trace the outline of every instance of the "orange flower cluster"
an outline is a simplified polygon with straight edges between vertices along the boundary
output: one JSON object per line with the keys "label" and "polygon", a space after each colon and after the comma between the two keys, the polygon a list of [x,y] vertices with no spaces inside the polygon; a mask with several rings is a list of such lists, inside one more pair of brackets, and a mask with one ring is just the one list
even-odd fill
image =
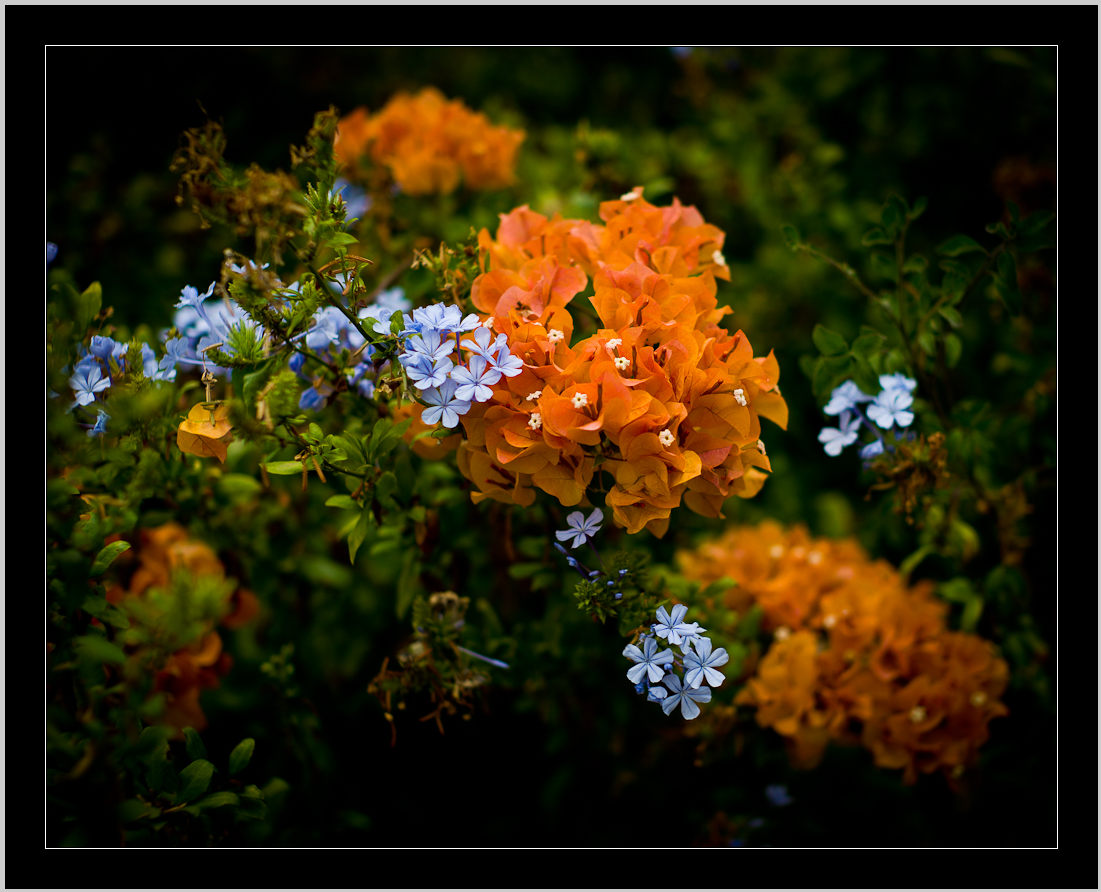
{"label": "orange flower cluster", "polygon": [[803,527],[787,529],[767,521],[756,527],[734,528],[698,548],[678,554],[678,563],[685,577],[709,583],[728,576],[738,582],[721,596],[724,604],[740,613],[757,604],[774,641],[735,701],[756,707],[756,721],[788,738],[794,763],[806,767],[816,764],[829,741],[860,744],[870,749],[878,766],[903,769],[905,783],[913,783],[920,774],[941,770],[954,777],[975,760],[978,748],[987,740],[989,720],[1008,713],[1000,698],[1006,687],[1009,670],[990,642],[976,636],[947,630],[945,604],[934,596],[931,582],[910,586],[890,563],[870,560],[861,547],[851,540],[812,539]]}
{"label": "orange flower cluster", "polygon": [[501,188],[512,184],[517,150],[525,136],[523,132],[491,124],[485,115],[470,110],[460,100],[449,100],[437,90],[429,87],[414,94],[398,93],[375,115],[369,115],[365,108],[359,108],[339,120],[334,145],[334,154],[348,176],[356,177],[365,161],[385,167],[404,192],[413,195],[452,192],[462,181],[468,189],[480,190]]}
{"label": "orange flower cluster", "polygon": [[[744,332],[730,333],[718,323],[731,309],[717,306],[717,279],[731,276],[721,252],[725,234],[675,198],[670,206],[658,207],[646,202],[639,187],[620,199],[600,204],[601,225],[578,219],[549,218],[524,206],[502,216],[495,239],[484,229],[479,235],[482,273],[473,282],[471,300],[495,332],[506,335],[511,354],[524,360],[524,371],[497,383],[491,401],[473,404],[462,420],[467,436],[458,451],[459,468],[476,486],[475,498],[527,505],[534,499],[533,486],[556,497],[565,507],[581,504],[598,468],[611,476],[605,500],[616,523],[634,534],[644,528],[660,536],[667,530],[671,511],[683,502],[694,511],[715,518],[727,496],[754,496],[771,467],[759,434],[761,416],[786,427],[788,410],[777,386],[779,368],[775,356],[756,357]],[[574,343],[575,319],[594,318],[593,332]]]}
{"label": "orange flower cluster", "polygon": [[[138,541],[132,551],[137,564],[125,588],[117,584],[110,586],[106,593],[107,601],[117,605],[129,599],[142,598],[151,589],[167,589],[174,573],[183,569],[194,577],[211,576],[221,579],[225,578],[225,569],[209,545],[190,539],[184,528],[173,522],[163,526],[140,531]],[[224,652],[220,635],[211,626],[195,640],[171,654],[155,675],[154,691],[166,694],[166,709],[160,720],[180,734],[185,727],[205,728],[208,723],[199,703],[200,691],[218,686],[220,677],[228,672],[232,663],[231,657]],[[260,607],[256,596],[248,589],[238,588],[232,594],[219,623],[229,629],[239,628],[255,617]]]}

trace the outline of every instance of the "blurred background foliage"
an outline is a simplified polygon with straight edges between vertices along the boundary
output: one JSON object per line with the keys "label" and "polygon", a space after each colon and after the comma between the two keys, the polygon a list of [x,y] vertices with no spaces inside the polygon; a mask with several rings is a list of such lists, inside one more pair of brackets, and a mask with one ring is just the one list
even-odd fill
{"label": "blurred background foliage", "polygon": [[[890,193],[928,200],[907,247],[926,256],[956,232],[979,238],[1012,200],[1025,213],[1055,210],[1055,48],[805,48],[531,47],[49,48],[46,69],[82,71],[82,90],[50,78],[47,91],[46,236],[61,248],[56,264],[79,288],[98,280],[121,329],[167,327],[181,287],[211,282],[226,247],[248,253],[250,246],[225,228],[201,229],[193,212],[176,204],[177,181],[168,168],[183,131],[210,118],[223,124],[230,163],[289,169],[288,145],[298,145],[319,110],[379,109],[396,92],[432,85],[502,124],[525,129],[514,187],[463,199],[438,199],[418,220],[432,239],[460,240],[518,205],[595,220],[597,204],[639,185],[656,205],[678,197],[724,231],[732,281],[718,289],[760,355],[775,349],[792,418],[787,431],[766,434],[774,471],[759,497],[732,505],[732,522],[805,523],[816,535],[856,537],[874,555],[899,563],[916,550],[916,533],[851,456],[828,459],[816,437],[825,420],[800,359],[817,352],[810,333],[820,324],[852,340],[869,317],[868,300],[833,268],[786,246],[780,227],[794,225],[806,243],[874,278],[864,235]],[[380,535],[365,543],[366,559],[350,566],[323,488],[280,477],[261,498],[249,471],[257,459],[242,446],[223,473],[208,474],[181,464],[168,501],[138,499],[142,527],[180,517],[260,599],[262,621],[222,635],[236,663],[218,688],[203,693],[205,751],[225,757],[242,738],[257,741],[248,770],[269,795],[264,820],[185,826],[176,844],[435,846],[651,845],[638,816],[668,809],[661,833],[664,845],[726,845],[757,817],[752,844],[783,846],[1014,846],[1054,844],[1054,714],[1046,669],[1013,692],[1010,716],[995,723],[976,784],[963,795],[931,777],[909,788],[859,750],[832,749],[813,772],[793,772],[776,736],[747,734],[740,752],[696,765],[695,741],[629,690],[618,636],[579,613],[565,583],[539,588],[502,572],[513,547],[537,561],[565,512],[541,498],[531,510],[471,506],[454,468],[417,463],[420,487],[440,515],[432,561],[422,561],[419,593],[451,589],[470,599],[471,647],[507,661],[469,720],[418,721],[426,704],[410,702],[397,724],[395,747],[381,705],[366,689],[383,662],[407,643],[412,596],[400,548]],[[1048,250],[1029,284],[1032,355],[1018,356],[1017,323],[979,305],[968,350],[953,379],[983,400],[996,396],[995,356],[1012,357],[1008,370],[1033,382],[1054,368],[1054,255]],[[1025,606],[1040,642],[1054,643],[1055,502],[1053,474],[1033,487],[1022,572],[1033,598]],[[66,785],[47,829],[50,845],[117,845],[121,825],[92,818],[111,798],[117,765],[107,762]],[[638,543],[658,565],[717,525],[682,508],[668,537]],[[1024,448],[1054,468],[1054,400]],[[981,525],[975,533],[986,546],[967,574],[979,580],[999,563],[995,528]],[[932,556],[921,571],[947,580],[963,562]],[[976,629],[997,642],[1006,616],[991,608]],[[410,273],[402,282],[411,296],[432,299],[429,280]],[[769,784],[785,784],[793,803],[779,808],[764,796]],[[1029,650],[1014,670],[1042,659]]]}

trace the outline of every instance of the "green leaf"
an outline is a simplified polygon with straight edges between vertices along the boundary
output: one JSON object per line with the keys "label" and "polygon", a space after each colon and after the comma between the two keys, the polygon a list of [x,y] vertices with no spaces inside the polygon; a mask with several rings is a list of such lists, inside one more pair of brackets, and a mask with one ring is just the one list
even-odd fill
{"label": "green leaf", "polygon": [[961,328],[964,323],[961,313],[954,307],[945,305],[938,310],[939,314],[954,328]]}
{"label": "green leaf", "polygon": [[918,219],[924,212],[927,206],[927,200],[925,196],[919,196],[914,202],[907,215],[908,219],[911,221]]}
{"label": "green leaf", "polygon": [[963,234],[958,234],[941,243],[936,249],[937,253],[952,257],[959,256],[966,253],[973,252],[987,253],[985,248],[973,239]]}
{"label": "green leaf", "polygon": [[301,461],[276,461],[267,463],[262,465],[268,473],[283,476],[301,474],[304,466]]}
{"label": "green leaf", "polygon": [[943,341],[945,356],[945,361],[949,368],[954,368],[958,363],[962,355],[962,341],[954,332],[949,332],[944,335]]}
{"label": "green leaf", "polygon": [[145,818],[154,818],[160,815],[162,809],[134,797],[121,803],[117,812],[120,823],[126,824],[133,823]]}
{"label": "green leaf", "polygon": [[236,776],[246,767],[252,756],[255,746],[255,740],[252,738],[245,738],[232,751],[229,758],[229,772],[230,776]]}
{"label": "green leaf", "polygon": [[80,608],[97,619],[110,625],[115,628],[126,629],[130,627],[129,619],[125,613],[114,605],[107,601],[105,597],[98,597],[93,595],[86,598]]}
{"label": "green leaf", "polygon": [[973,633],[976,627],[983,610],[984,604],[983,600],[978,597],[974,597],[965,604],[960,620],[960,628],[962,632]]}
{"label": "green leaf", "polygon": [[878,375],[868,360],[863,357],[854,354],[851,373],[854,383],[863,391],[868,394],[877,393],[880,388]]}
{"label": "green leaf", "polygon": [[230,791],[218,791],[205,796],[194,803],[194,807],[200,810],[236,805],[240,802],[238,795]]}
{"label": "green leaf", "polygon": [[349,562],[354,565],[357,553],[364,540],[372,522],[372,515],[369,506],[364,506],[354,527],[348,535],[349,557]]}
{"label": "green leaf", "polygon": [[880,226],[871,226],[864,234],[862,238],[862,243],[864,246],[889,245],[893,243],[892,237]]}
{"label": "green leaf", "polygon": [[78,297],[76,309],[76,319],[78,332],[85,330],[99,312],[102,306],[102,289],[99,282],[94,282]]}
{"label": "green leaf", "polygon": [[899,565],[899,571],[903,577],[908,577],[916,567],[927,556],[935,550],[933,546],[928,544],[922,546],[903,560]]}
{"label": "green leaf", "polygon": [[798,249],[801,243],[800,235],[796,227],[789,224],[785,224],[781,226],[781,232],[786,246],[793,251]]}
{"label": "green leaf", "polygon": [[842,354],[848,351],[848,345],[843,336],[826,328],[822,324],[817,324],[812,333],[812,338],[815,344],[823,355],[829,356]]}
{"label": "green leaf", "polygon": [[820,357],[815,364],[812,379],[812,386],[815,394],[820,396],[828,393],[843,380],[848,377],[852,364],[851,355],[831,357]]}
{"label": "green leaf", "polygon": [[120,666],[126,662],[126,656],[123,650],[117,645],[100,635],[91,634],[83,636],[73,638],[73,646],[82,662],[115,664]]}
{"label": "green leaf", "polygon": [[356,236],[351,233],[345,232],[336,232],[327,237],[328,243],[333,246],[339,246],[357,244],[359,240]]}
{"label": "green leaf", "polygon": [[101,549],[94,560],[90,573],[91,576],[97,576],[103,573],[118,556],[131,548],[130,543],[120,540],[108,544]]}
{"label": "green leaf", "polygon": [[211,782],[216,767],[205,759],[201,758],[193,761],[179,772],[180,787],[177,797],[177,802],[190,802],[205,793]]}
{"label": "green leaf", "polygon": [[190,759],[195,760],[204,759],[207,754],[205,746],[202,741],[198,731],[192,727],[188,727],[184,729],[186,753]]}
{"label": "green leaf", "polygon": [[343,494],[339,494],[330,497],[324,502],[325,506],[349,510],[358,510],[360,507],[358,503],[348,495]]}

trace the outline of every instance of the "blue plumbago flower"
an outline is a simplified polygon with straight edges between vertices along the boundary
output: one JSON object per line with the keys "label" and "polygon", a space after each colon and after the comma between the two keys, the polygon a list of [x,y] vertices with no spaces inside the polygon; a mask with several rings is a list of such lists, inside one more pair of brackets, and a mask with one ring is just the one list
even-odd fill
{"label": "blue plumbago flower", "polygon": [[83,361],[77,364],[71,377],[69,383],[73,390],[76,397],[74,405],[86,406],[95,401],[95,395],[107,389],[111,383],[110,378],[104,376],[97,362],[89,356],[90,362]]}
{"label": "blue plumbago flower", "polygon": [[696,688],[682,686],[681,678],[670,672],[660,681],[668,689],[668,695],[661,702],[662,708],[666,715],[670,715],[674,708],[680,704],[682,717],[687,720],[693,719],[699,715],[701,710],[698,704],[710,702],[712,693],[710,688],[702,685]]}
{"label": "blue plumbago flower", "polygon": [[519,357],[511,354],[506,347],[500,352],[496,358],[490,361],[490,367],[504,376],[509,377],[514,377],[518,375],[523,371],[524,365],[523,360]]}
{"label": "blue plumbago flower", "polygon": [[459,422],[459,417],[467,412],[470,408],[470,402],[456,398],[457,383],[449,379],[444,381],[439,388],[429,388],[421,394],[422,398],[430,406],[422,412],[422,421],[429,426],[442,421],[444,427],[449,429],[457,426]]}
{"label": "blue plumbago flower", "polygon": [[822,410],[828,415],[839,415],[847,411],[852,411],[861,403],[872,401],[873,397],[864,393],[853,381],[849,380],[844,382],[832,391],[830,400]]}
{"label": "blue plumbago flower", "polygon": [[434,363],[451,356],[455,348],[453,342],[440,330],[424,329],[422,333],[414,336],[407,341],[404,353],[427,356]]}
{"label": "blue plumbago flower", "polygon": [[399,358],[407,376],[418,389],[425,390],[439,387],[447,381],[449,375],[454,367],[450,358],[446,358],[434,363],[429,356],[420,353],[402,354]]}
{"label": "blue plumbago flower", "polygon": [[373,305],[382,308],[390,314],[396,311],[406,311],[411,308],[411,304],[401,287],[394,287],[378,294]]}
{"label": "blue plumbago flower", "polygon": [[659,702],[665,699],[668,695],[668,691],[659,685],[649,687],[647,691],[647,700],[650,702]]}
{"label": "blue plumbago flower", "polygon": [[724,665],[728,662],[729,656],[724,647],[712,651],[712,641],[707,638],[700,638],[695,642],[695,651],[686,653],[684,660],[685,673],[683,682],[690,688],[698,688],[704,680],[710,685],[714,687],[720,686],[724,680],[724,676],[717,667]]}
{"label": "blue plumbago flower", "polygon": [[[165,342],[166,355],[165,359],[175,365],[183,364],[188,365],[201,365],[201,361],[195,355],[187,338],[183,337],[168,338]],[[302,359],[301,354],[294,354]]]}
{"label": "blue plumbago flower", "polygon": [[98,410],[97,419],[93,427],[87,433],[88,436],[102,436],[105,432],[106,423],[110,416],[103,409]]}
{"label": "blue plumbago flower", "polygon": [[94,335],[90,341],[89,352],[98,359],[102,360],[106,360],[112,355],[118,343],[108,336]]}
{"label": "blue plumbago flower", "polygon": [[335,307],[327,306],[318,310],[314,316],[315,324],[305,335],[306,345],[311,350],[318,351],[339,340],[342,334],[349,326],[348,320],[340,310]]}
{"label": "blue plumbago flower", "polygon": [[456,305],[446,305],[438,302],[427,307],[414,309],[412,318],[405,316],[407,328],[415,332],[433,329],[445,334],[470,331],[479,326],[482,322],[476,314],[471,314],[464,318],[460,307]]}
{"label": "blue plumbago flower", "polygon": [[178,308],[190,307],[195,309],[200,315],[204,315],[203,310],[203,305],[206,300],[212,296],[215,285],[213,281],[205,292],[200,294],[194,286],[186,285],[181,291],[180,298],[175,306]]}
{"label": "blue plumbago flower", "polygon": [[495,337],[490,329],[483,326],[480,326],[474,330],[472,339],[468,338],[462,341],[462,346],[475,355],[481,356],[488,361],[492,361],[502,349],[507,350],[508,337],[502,333]]}
{"label": "blue plumbago flower", "polygon": [[867,410],[868,418],[875,422],[881,428],[888,429],[896,424],[900,427],[907,427],[913,422],[915,415],[909,408],[913,402],[913,397],[907,389],[892,388],[881,392]]}
{"label": "blue plumbago flower", "polygon": [[244,275],[248,270],[267,269],[271,265],[266,263],[259,267],[258,268],[254,260],[246,259],[245,264],[240,265],[231,263],[229,266],[229,270],[236,275]]}
{"label": "blue plumbago flower", "polygon": [[686,628],[682,633],[682,640],[680,646],[683,654],[688,654],[691,650],[692,645],[697,641],[701,640],[701,633],[708,630],[700,626],[698,622],[694,622],[690,624],[685,624]]}
{"label": "blue plumbago flower", "polygon": [[826,427],[821,430],[818,438],[824,445],[826,453],[831,456],[838,456],[845,447],[856,441],[861,420],[859,416],[848,412],[843,412],[840,419],[840,428],[834,428]]}
{"label": "blue plumbago flower", "polygon": [[885,448],[882,439],[876,439],[862,447],[859,454],[862,459],[869,460],[883,453]]}
{"label": "blue plumbago flower", "polygon": [[58,253],[58,246],[54,243],[47,241],[46,244],[46,264],[49,265],[56,257]]}
{"label": "blue plumbago flower", "polygon": [[889,375],[879,375],[879,383],[884,390],[903,390],[911,392],[916,388],[916,380],[905,376],[901,372]]}
{"label": "blue plumbago flower", "polygon": [[658,607],[656,614],[658,622],[652,626],[652,630],[657,636],[668,640],[671,645],[680,645],[686,634],[693,635],[700,631],[698,624],[694,623],[690,625],[683,622],[687,609],[686,605],[677,604],[672,607],[672,614],[663,606]]}
{"label": "blue plumbago flower", "polygon": [[567,529],[556,531],[556,537],[560,543],[572,539],[569,548],[576,548],[583,545],[594,537],[599,530],[603,519],[603,511],[599,508],[594,508],[588,518],[584,517],[583,512],[579,511],[572,512],[566,517]]}
{"label": "blue plumbago flower", "polygon": [[451,375],[452,379],[458,384],[456,395],[461,399],[484,402],[492,398],[493,393],[492,386],[500,380],[501,374],[487,365],[486,359],[481,356],[473,356],[469,362],[469,368],[461,366],[454,369]]}
{"label": "blue plumbago flower", "polygon": [[653,638],[648,637],[643,640],[641,649],[633,644],[628,644],[623,651],[623,655],[636,664],[627,671],[627,678],[634,684],[641,683],[646,676],[651,683],[661,682],[665,673],[664,666],[673,658],[672,650],[666,649],[658,652],[658,642]]}
{"label": "blue plumbago flower", "polygon": [[772,805],[778,807],[783,807],[792,803],[792,799],[789,794],[786,786],[779,784],[772,784],[765,787],[765,796]]}
{"label": "blue plumbago flower", "polygon": [[303,390],[300,396],[299,405],[300,409],[314,410],[322,408],[326,402],[326,398],[314,387],[312,386]]}

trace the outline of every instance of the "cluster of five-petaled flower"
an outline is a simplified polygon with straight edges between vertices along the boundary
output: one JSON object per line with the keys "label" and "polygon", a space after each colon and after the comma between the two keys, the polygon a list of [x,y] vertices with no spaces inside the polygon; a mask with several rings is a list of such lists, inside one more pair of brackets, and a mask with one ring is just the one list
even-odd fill
{"label": "cluster of five-petaled flower", "polygon": [[476,314],[463,315],[459,306],[437,303],[414,311],[405,317],[404,348],[399,358],[407,377],[419,391],[420,398],[427,406],[420,417],[427,426],[441,423],[446,429],[455,428],[474,402],[485,402],[492,398],[494,385],[504,377],[514,377],[523,371],[523,361],[510,353],[507,335],[494,333]]}
{"label": "cluster of five-petaled flower", "polygon": [[869,460],[892,448],[882,433],[894,430],[896,435],[914,421],[913,404],[916,381],[900,373],[879,376],[881,392],[874,396],[866,394],[852,380],[847,380],[832,391],[830,399],[823,410],[827,415],[839,416],[839,427],[823,427],[818,438],[829,456],[838,456],[844,448],[857,441],[862,424],[876,437],[860,449],[861,459]]}
{"label": "cluster of five-petaled flower", "polygon": [[[634,663],[626,673],[639,694],[646,693],[648,701],[661,703],[664,713],[669,716],[679,704],[682,717],[691,720],[700,714],[699,704],[711,702],[712,688],[722,684],[725,675],[718,669],[729,661],[729,656],[725,648],[714,649],[711,639],[703,636],[707,630],[695,622],[686,622],[687,606],[676,603],[669,612],[664,606],[657,607],[656,620],[648,632],[641,635],[637,642],[628,644],[622,654]],[[601,509],[595,508],[587,518],[580,510],[567,515],[567,529],[556,531],[557,547],[564,552],[563,542],[573,549],[590,542],[599,530],[604,517]],[[581,574],[590,578],[601,575],[603,571],[586,571],[572,555],[567,555],[567,562]],[[662,639],[671,646],[661,650],[658,639]],[[615,580],[609,580],[608,585],[615,586]],[[621,576],[628,571],[619,570]]]}
{"label": "cluster of five-petaled flower", "polygon": [[[651,631],[642,635],[638,643],[628,644],[622,654],[635,664],[627,672],[628,680],[635,684],[637,693],[645,693],[649,701],[659,703],[667,716],[679,705],[683,719],[695,719],[700,713],[699,704],[710,702],[713,688],[723,684],[724,676],[719,668],[728,662],[729,656],[725,648],[713,649],[712,640],[701,635],[706,631],[697,622],[685,623],[687,608],[684,604],[675,604],[671,612],[660,606],[656,613],[657,622],[651,625]],[[664,640],[671,646],[660,650],[659,638]]]}

